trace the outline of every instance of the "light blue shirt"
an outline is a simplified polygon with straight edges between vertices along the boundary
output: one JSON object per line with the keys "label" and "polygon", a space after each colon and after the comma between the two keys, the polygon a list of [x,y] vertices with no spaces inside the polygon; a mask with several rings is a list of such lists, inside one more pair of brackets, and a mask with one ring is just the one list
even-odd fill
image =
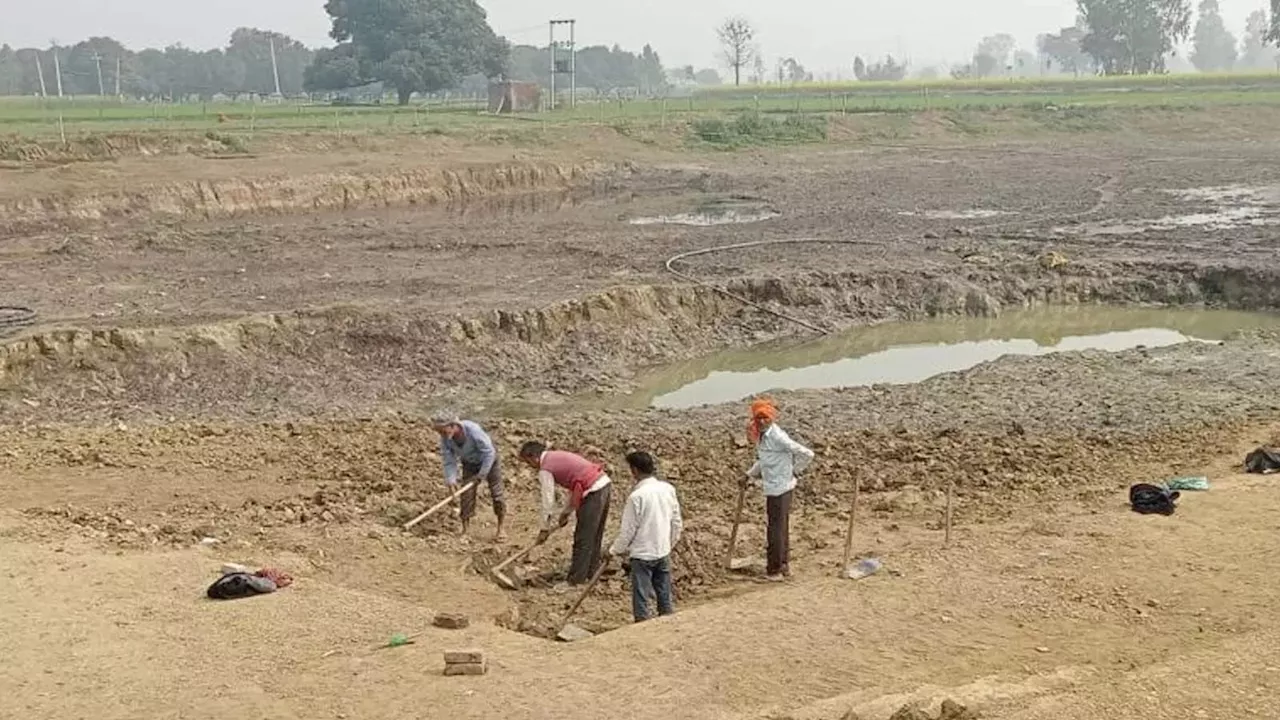
{"label": "light blue shirt", "polygon": [[481,427],[473,421],[464,420],[459,423],[462,429],[463,437],[460,443],[451,437],[441,437],[441,455],[447,485],[455,485],[461,477],[460,463],[463,469],[478,468],[474,475],[480,478],[487,477],[497,459],[497,454],[491,439]]}
{"label": "light blue shirt", "polygon": [[761,480],[765,496],[770,497],[780,496],[793,489],[797,485],[796,474],[804,471],[814,457],[813,451],[790,438],[777,424],[771,424],[763,433],[757,446],[757,461],[748,472],[748,476]]}

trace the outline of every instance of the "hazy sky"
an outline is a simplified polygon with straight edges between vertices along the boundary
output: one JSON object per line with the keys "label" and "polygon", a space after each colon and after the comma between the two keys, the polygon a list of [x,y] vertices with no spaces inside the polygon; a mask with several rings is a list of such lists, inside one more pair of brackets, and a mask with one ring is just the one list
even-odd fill
{"label": "hazy sky", "polygon": [[[849,71],[852,55],[906,54],[916,67],[941,61],[965,59],[982,36],[1005,31],[1030,48],[1036,35],[1074,22],[1075,0],[985,0],[973,3],[941,0],[634,0],[481,0],[496,31],[517,43],[546,44],[548,19],[553,16],[577,19],[579,45],[616,43],[633,50],[649,41],[669,65],[718,66],[714,26],[728,15],[743,14],[758,28],[761,47],[770,59],[792,55],[816,73]],[[285,32],[310,45],[327,44],[328,19],[319,0],[0,0],[0,42],[18,46],[46,46],[52,38],[67,44],[92,35],[110,35],[132,47],[163,46],[177,42],[199,49],[223,45],[235,26],[253,26]],[[1239,35],[1249,12],[1263,7],[1267,0],[1220,0],[1227,26]]]}

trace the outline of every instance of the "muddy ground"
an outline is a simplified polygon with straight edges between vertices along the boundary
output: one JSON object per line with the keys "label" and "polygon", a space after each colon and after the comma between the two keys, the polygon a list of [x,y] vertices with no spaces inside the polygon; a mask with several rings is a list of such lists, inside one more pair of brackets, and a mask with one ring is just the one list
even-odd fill
{"label": "muddy ground", "polygon": [[[656,692],[651,717],[887,717],[901,703],[955,696],[996,718],[1066,717],[1086,705],[1112,717],[1141,717],[1124,687],[1169,688],[1169,667],[1189,658],[1233,674],[1246,647],[1266,646],[1271,506],[1266,481],[1233,475],[1244,450],[1277,437],[1280,338],[1249,333],[1215,344],[1008,359],[913,385],[779,394],[785,425],[820,454],[798,495],[792,582],[781,589],[723,569],[737,479],[750,460],[738,405],[679,411],[581,411],[555,404],[578,393],[624,393],[647,366],[812,331],[760,308],[824,329],[941,315],[993,315],[1036,304],[1201,304],[1272,312],[1280,302],[1275,262],[1279,144],[1264,116],[1238,122],[1195,113],[1154,132],[970,136],[932,132],[890,146],[857,141],[851,128],[823,146],[714,153],[598,135],[579,145],[479,151],[464,168],[465,148],[409,145],[219,160],[134,158],[5,169],[0,208],[0,303],[37,309],[39,324],[0,344],[0,564],[46,603],[10,591],[1,635],[19,693],[0,705],[45,717],[79,717],[92,697],[104,716],[135,716],[163,696],[198,716],[222,717],[210,690],[259,704],[265,716],[399,717],[426,705],[458,717],[620,716],[642,688]],[[524,572],[550,576],[516,593],[499,590],[483,573],[533,533],[534,481],[511,457],[520,441],[537,437],[599,456],[623,482],[622,453],[651,448],[682,493],[690,529],[676,560],[681,616],[630,628],[624,580],[608,576],[577,620],[603,636],[568,648],[542,640],[574,598],[546,588],[568,556],[564,537],[532,557]],[[446,404],[486,421],[505,454],[515,517],[511,543],[495,547],[487,513],[465,539],[446,515],[405,533],[397,525],[440,497],[438,457],[423,415]],[[227,609],[195,602],[221,560],[285,565],[300,578],[296,587]],[[1216,486],[1169,519],[1139,519],[1124,512],[1125,486],[1182,474],[1211,474]],[[1239,696],[1225,682],[1203,701],[1169,699],[1164,717],[1274,715],[1271,695]],[[498,660],[487,678],[446,684],[434,678],[439,647],[479,643]],[[854,555],[882,557],[890,571],[858,583],[837,580],[854,482],[863,490]],[[436,609],[467,612],[475,626],[459,637],[432,630],[401,655],[365,651],[395,631],[416,631]],[[768,221],[712,226],[631,223],[726,204],[778,212]],[[755,302],[755,307],[668,274],[663,263],[674,254],[728,244],[801,239],[695,257],[679,265],[681,272]],[[760,553],[762,501],[752,496],[743,547]],[[945,488],[956,485],[954,545],[942,549]],[[512,418],[502,409],[517,400],[544,403],[548,417]],[[267,646],[241,662],[226,653],[247,633]],[[160,574],[143,593],[133,583]]]}

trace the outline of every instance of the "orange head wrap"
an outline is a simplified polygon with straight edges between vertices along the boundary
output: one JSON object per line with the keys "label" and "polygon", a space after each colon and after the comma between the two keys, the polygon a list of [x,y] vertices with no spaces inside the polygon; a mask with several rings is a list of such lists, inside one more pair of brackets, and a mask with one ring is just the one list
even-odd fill
{"label": "orange head wrap", "polygon": [[761,425],[762,421],[772,422],[776,420],[778,412],[772,401],[768,398],[761,398],[753,401],[750,407],[750,419],[747,430],[749,439],[754,443],[758,443],[761,435]]}

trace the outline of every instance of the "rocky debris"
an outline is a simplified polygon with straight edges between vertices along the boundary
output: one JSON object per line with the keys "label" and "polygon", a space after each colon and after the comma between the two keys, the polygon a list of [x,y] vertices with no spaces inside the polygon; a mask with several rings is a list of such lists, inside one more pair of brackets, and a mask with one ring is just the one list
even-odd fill
{"label": "rocky debris", "polygon": [[437,613],[433,619],[433,623],[437,628],[452,629],[464,629],[468,627],[470,623],[469,619],[466,615],[453,613]]}
{"label": "rocky debris", "polygon": [[977,720],[980,716],[974,711],[950,699],[947,699],[942,702],[938,720]]}
{"label": "rocky debris", "polygon": [[934,716],[926,711],[917,703],[911,703],[903,706],[891,716],[889,720],[977,720],[980,716],[975,712],[951,699],[947,699],[942,702],[938,716]]}
{"label": "rocky debris", "polygon": [[890,716],[890,720],[935,720],[932,716],[917,704],[913,703],[904,706]]}
{"label": "rocky debris", "polygon": [[478,676],[487,674],[487,662],[482,651],[476,650],[464,650],[462,651],[448,651],[444,653],[445,666],[444,671],[444,676]]}

